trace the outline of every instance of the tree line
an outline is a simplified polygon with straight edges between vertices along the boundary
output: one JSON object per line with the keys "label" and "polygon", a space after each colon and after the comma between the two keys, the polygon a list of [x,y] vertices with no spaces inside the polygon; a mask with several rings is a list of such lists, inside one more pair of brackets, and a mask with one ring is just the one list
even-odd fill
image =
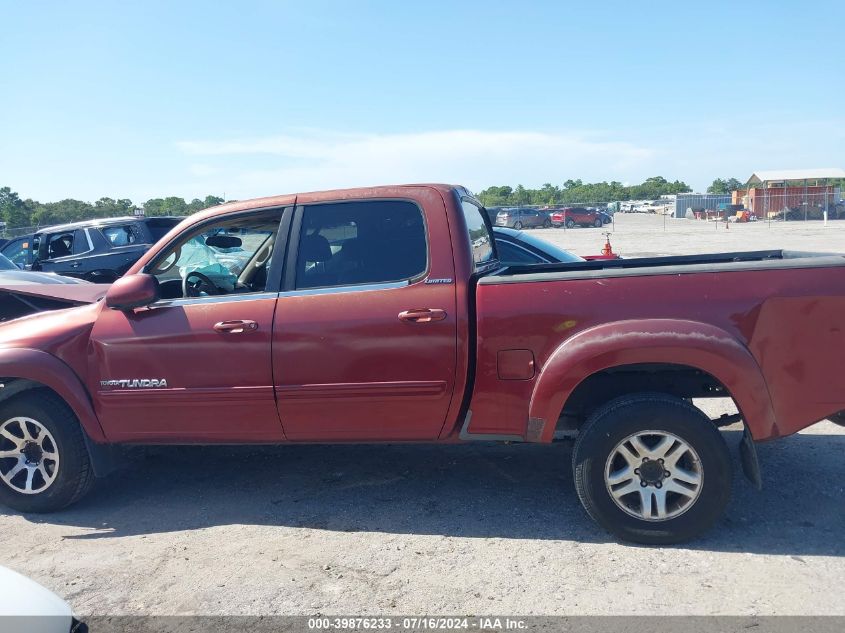
{"label": "tree line", "polygon": [[[492,186],[478,193],[477,197],[486,207],[519,206],[529,205],[534,206],[601,203],[629,200],[653,200],[669,194],[688,193],[693,190],[684,182],[676,180],[671,182],[659,176],[646,179],[642,184],[626,186],[617,181],[593,183],[585,183],[580,180],[567,180],[559,187],[548,182],[538,189],[527,188],[521,185],[516,187],[506,186]],[[729,195],[732,191],[746,189],[746,184],[736,178],[716,178],[706,190],[710,194]],[[845,189],[845,179],[841,182],[831,182],[832,185]]]}
{"label": "tree line", "polygon": [[146,216],[161,216],[165,215],[184,216],[223,203],[223,198],[217,196],[209,195],[203,199],[195,198],[189,202],[179,197],[153,198],[138,206],[129,199],[100,198],[93,203],[68,198],[60,201],[43,203],[32,199],[22,199],[17,193],[7,186],[0,188],[0,221],[5,222],[6,230],[27,227],[40,227],[98,218],[132,215],[141,209]]}
{"label": "tree line", "polygon": [[[210,194],[203,199],[195,198],[189,202],[179,197],[152,198],[139,206],[128,199],[101,198],[93,203],[72,199],[43,203],[30,199],[23,199],[9,187],[1,187],[0,192],[0,221],[5,222],[7,229],[52,225],[97,218],[131,215],[141,209],[146,216],[183,216],[222,203],[224,199]],[[487,207],[534,205],[556,205],[576,203],[603,203],[622,200],[653,200],[663,195],[692,192],[691,188],[683,181],[669,181],[661,176],[647,178],[643,183],[627,186],[617,181],[593,183],[585,183],[580,180],[567,180],[560,186],[547,183],[536,189],[518,186],[491,186],[478,193],[479,200]],[[728,194],[734,190],[744,188],[744,184],[736,178],[718,178],[706,189],[709,194]]]}
{"label": "tree line", "polygon": [[514,188],[510,186],[495,186],[485,189],[477,194],[480,201],[487,207],[533,205],[556,205],[572,203],[601,203],[624,200],[643,200],[656,199],[663,195],[692,192],[691,188],[684,182],[676,180],[671,182],[659,176],[646,179],[642,184],[626,186],[617,181],[593,183],[585,183],[581,180],[567,180],[560,186],[547,183],[537,190],[518,185]]}

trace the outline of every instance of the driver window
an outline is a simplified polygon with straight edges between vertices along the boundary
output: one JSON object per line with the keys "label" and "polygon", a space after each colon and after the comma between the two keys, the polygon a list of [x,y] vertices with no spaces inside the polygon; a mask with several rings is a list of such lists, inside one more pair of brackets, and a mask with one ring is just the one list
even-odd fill
{"label": "driver window", "polygon": [[281,216],[281,211],[227,221],[204,226],[168,248],[148,267],[147,271],[158,279],[162,299],[186,298],[264,292],[267,286],[268,270]]}

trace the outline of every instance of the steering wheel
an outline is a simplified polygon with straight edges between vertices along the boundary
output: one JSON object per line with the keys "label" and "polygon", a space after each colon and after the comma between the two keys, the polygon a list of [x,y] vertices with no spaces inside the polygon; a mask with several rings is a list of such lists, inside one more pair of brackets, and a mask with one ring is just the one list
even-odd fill
{"label": "steering wheel", "polygon": [[[216,295],[220,293],[220,289],[205,275],[197,271],[190,271],[184,278],[182,284],[182,293],[184,297],[197,297],[204,293],[207,295]],[[192,277],[197,279],[191,282]]]}

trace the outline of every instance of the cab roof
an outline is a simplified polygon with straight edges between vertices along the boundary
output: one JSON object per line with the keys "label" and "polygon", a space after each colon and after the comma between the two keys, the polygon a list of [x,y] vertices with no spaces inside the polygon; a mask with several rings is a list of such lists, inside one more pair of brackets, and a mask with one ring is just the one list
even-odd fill
{"label": "cab roof", "polygon": [[439,183],[420,183],[416,184],[386,185],[306,192],[249,199],[229,202],[207,209],[187,217],[201,219],[205,219],[236,211],[285,206],[297,203],[307,203],[353,199],[386,197],[395,196],[405,189],[417,189],[424,188],[433,189],[444,195],[456,190],[467,195],[473,195],[464,186]]}

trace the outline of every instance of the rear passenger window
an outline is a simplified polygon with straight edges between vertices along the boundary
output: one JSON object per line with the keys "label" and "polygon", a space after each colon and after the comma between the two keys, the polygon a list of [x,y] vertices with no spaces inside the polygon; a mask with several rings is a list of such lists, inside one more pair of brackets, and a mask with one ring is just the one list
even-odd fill
{"label": "rear passenger window", "polygon": [[423,274],[427,268],[427,248],[425,226],[421,209],[414,203],[406,201],[368,201],[326,204],[305,207],[300,235],[296,272],[296,289],[304,289],[392,282],[408,280]]}
{"label": "rear passenger window", "polygon": [[134,231],[132,225],[121,225],[119,226],[112,226],[103,228],[102,233],[113,247],[127,246],[133,244],[137,241],[137,236]]}

